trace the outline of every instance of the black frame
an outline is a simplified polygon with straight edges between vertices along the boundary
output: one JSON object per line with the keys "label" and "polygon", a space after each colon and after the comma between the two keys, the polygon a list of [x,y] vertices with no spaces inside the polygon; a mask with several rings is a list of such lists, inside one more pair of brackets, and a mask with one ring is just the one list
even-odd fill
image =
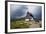
{"label": "black frame", "polygon": [[[31,32],[40,32],[45,31],[45,3],[41,2],[33,2],[21,1],[5,1],[5,33],[20,33]],[[26,3],[31,3],[40,4],[44,4],[44,30],[32,31],[28,31],[16,32],[7,32],[7,13],[8,15],[7,10],[7,3],[10,2],[15,2]]]}

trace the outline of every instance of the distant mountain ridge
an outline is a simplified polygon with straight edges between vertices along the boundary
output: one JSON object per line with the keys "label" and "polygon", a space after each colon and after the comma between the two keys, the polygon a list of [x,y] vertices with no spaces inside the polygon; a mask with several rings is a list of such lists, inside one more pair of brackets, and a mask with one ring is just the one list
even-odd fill
{"label": "distant mountain ridge", "polygon": [[[41,17],[40,19],[38,18],[34,18],[33,14],[32,14],[28,12],[27,12],[26,16],[22,17],[19,17],[12,20],[19,19],[29,19],[33,18],[35,20],[41,20]],[[11,17],[11,19],[12,19],[12,18]]]}

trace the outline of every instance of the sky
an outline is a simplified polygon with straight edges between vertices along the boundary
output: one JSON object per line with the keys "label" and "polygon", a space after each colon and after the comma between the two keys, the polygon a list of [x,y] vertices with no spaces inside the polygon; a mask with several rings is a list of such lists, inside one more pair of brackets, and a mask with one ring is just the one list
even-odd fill
{"label": "sky", "polygon": [[40,19],[42,15],[41,12],[42,14],[42,7],[41,6],[29,5],[19,5],[11,4],[10,7],[10,15],[11,19],[15,19],[24,17],[28,14],[26,13],[29,12],[33,14],[34,18],[39,18]]}

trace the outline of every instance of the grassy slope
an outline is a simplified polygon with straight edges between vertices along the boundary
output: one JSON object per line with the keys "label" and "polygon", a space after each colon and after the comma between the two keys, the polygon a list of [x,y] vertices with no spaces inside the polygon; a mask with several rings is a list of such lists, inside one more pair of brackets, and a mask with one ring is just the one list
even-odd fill
{"label": "grassy slope", "polygon": [[11,23],[11,29],[22,28],[28,28],[29,26],[27,23],[26,24],[24,19],[15,19],[17,20],[12,20]]}
{"label": "grassy slope", "polygon": [[39,23],[34,21],[30,21],[26,22],[25,19],[21,18],[23,19],[19,19],[13,20],[11,22],[11,29],[15,29],[22,28],[39,28],[41,25],[40,26],[41,22]]}

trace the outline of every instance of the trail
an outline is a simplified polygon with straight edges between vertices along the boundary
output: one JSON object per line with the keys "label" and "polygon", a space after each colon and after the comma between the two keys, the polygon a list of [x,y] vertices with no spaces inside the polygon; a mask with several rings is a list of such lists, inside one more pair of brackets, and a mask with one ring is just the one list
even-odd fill
{"label": "trail", "polygon": [[40,24],[42,24],[41,20],[40,22],[30,21],[29,22],[25,22],[29,25],[30,28],[41,28],[39,27],[43,25]]}

